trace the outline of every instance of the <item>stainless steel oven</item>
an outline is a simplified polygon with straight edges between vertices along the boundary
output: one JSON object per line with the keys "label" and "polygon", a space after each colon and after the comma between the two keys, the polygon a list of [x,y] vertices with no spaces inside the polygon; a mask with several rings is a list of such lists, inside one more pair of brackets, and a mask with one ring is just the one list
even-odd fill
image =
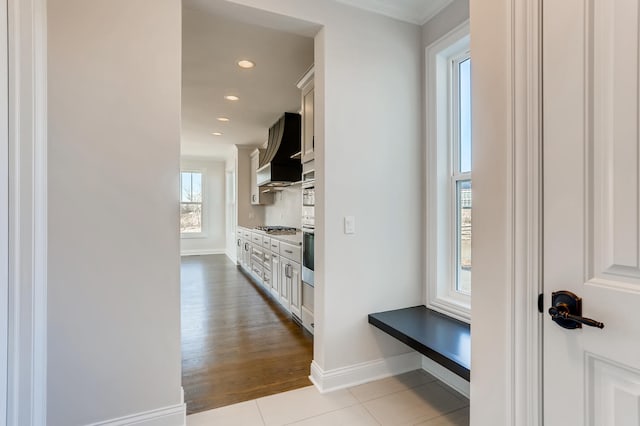
{"label": "stainless steel oven", "polygon": [[303,233],[302,258],[302,281],[312,286],[314,285],[314,267],[315,211],[315,188],[314,181],[307,181],[302,184],[302,229]]}
{"label": "stainless steel oven", "polygon": [[302,281],[312,286],[314,285],[314,230],[309,228],[303,228],[303,242],[302,265]]}

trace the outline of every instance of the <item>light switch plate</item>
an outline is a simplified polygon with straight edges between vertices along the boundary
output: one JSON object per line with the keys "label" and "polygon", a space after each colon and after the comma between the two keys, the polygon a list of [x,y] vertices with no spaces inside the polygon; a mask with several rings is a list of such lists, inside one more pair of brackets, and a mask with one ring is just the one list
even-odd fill
{"label": "light switch plate", "polygon": [[344,219],[344,233],[347,234],[355,234],[355,217],[353,216],[345,216]]}

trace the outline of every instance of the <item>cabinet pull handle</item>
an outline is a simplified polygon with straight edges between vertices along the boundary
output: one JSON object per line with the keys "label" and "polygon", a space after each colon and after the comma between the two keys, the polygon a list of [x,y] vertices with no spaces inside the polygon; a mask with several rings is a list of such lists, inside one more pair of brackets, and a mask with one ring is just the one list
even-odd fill
{"label": "cabinet pull handle", "polygon": [[285,250],[286,253],[292,254],[294,253],[290,250]]}

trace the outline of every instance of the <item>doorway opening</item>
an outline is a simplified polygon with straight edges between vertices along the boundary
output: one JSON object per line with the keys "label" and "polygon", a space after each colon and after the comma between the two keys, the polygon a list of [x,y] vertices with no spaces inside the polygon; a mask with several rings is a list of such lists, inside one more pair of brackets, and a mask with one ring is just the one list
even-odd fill
{"label": "doorway opening", "polygon": [[[182,375],[188,414],[311,385],[308,378],[313,357],[313,339],[289,301],[272,288],[271,282],[284,287],[294,268],[279,268],[287,258],[269,244],[288,244],[278,235],[263,236],[255,227],[278,226],[293,228],[302,236],[302,187],[294,182],[260,187],[256,181],[257,166],[270,152],[270,129],[286,112],[304,116],[301,89],[295,85],[314,63],[314,37],[320,26],[223,2],[212,4],[187,0],[183,3],[181,173],[180,197],[181,217]],[[247,241],[249,255],[245,265],[241,249],[241,232],[260,233],[260,243]],[[300,170],[297,181],[302,180],[302,164],[299,156],[296,161]],[[302,296],[303,282],[298,280],[298,296]],[[302,132],[299,133],[298,151],[302,151]]]}

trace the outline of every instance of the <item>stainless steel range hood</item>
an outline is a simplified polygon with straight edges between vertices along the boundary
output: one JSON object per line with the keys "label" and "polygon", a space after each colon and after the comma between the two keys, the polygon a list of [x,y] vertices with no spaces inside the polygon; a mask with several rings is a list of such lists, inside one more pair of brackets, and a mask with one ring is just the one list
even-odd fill
{"label": "stainless steel range hood", "polygon": [[257,171],[257,185],[270,187],[287,186],[302,179],[301,178],[302,166],[299,159],[291,158],[300,152],[301,145],[301,118],[300,114],[294,113],[285,113],[269,130],[269,135],[267,147],[259,163],[259,167]]}

